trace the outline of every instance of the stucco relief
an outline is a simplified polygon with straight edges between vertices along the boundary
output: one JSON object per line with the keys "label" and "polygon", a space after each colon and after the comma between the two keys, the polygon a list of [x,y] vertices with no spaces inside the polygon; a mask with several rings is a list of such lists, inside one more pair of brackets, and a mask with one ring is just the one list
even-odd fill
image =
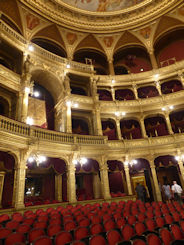
{"label": "stucco relief", "polygon": [[106,12],[111,11],[115,11],[130,7],[135,5],[144,1],[145,0],[63,0],[63,2],[78,8],[89,11]]}

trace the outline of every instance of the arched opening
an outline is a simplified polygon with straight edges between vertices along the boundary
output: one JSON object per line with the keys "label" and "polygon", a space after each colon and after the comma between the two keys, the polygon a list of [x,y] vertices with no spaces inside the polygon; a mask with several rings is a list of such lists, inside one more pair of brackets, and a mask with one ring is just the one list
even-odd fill
{"label": "arched opening", "polygon": [[[44,204],[55,203],[63,201],[67,201],[67,190],[66,169],[66,164],[64,160],[58,158],[54,158],[48,157],[43,162],[39,162],[39,157],[41,156],[36,155],[37,159],[34,155],[30,158],[28,158],[27,165],[26,175],[25,188],[25,206],[40,205]],[[60,178],[60,181],[57,180]]]}
{"label": "arched opening", "polygon": [[184,132],[184,110],[180,110],[182,111],[173,112],[170,114],[170,118],[172,129],[174,133],[180,133]]}
{"label": "arched opening", "polygon": [[75,173],[76,181],[76,192],[77,200],[79,201],[96,199],[101,198],[101,190],[100,186],[101,186],[100,182],[99,165],[97,161],[93,159],[87,159],[87,163],[83,164],[79,162],[76,165],[76,175]]}
{"label": "arched opening", "polygon": [[110,120],[102,121],[102,127],[103,135],[108,137],[108,140],[115,140],[119,139],[117,137],[116,125],[115,122],[109,119]]}
{"label": "arched opening", "polygon": [[89,63],[89,60],[91,60],[91,64],[93,65],[97,75],[105,75],[109,74],[108,69],[108,64],[106,56],[101,52],[94,49],[80,49],[82,50],[78,50],[74,55],[74,61],[80,62],[83,63]]}
{"label": "arched opening", "polygon": [[108,169],[108,175],[109,183],[110,193],[112,198],[115,197],[123,197],[127,194],[125,194],[126,190],[125,181],[125,176],[123,164],[122,162],[115,160],[109,160],[107,161]]}
{"label": "arched opening", "polygon": [[82,95],[86,96],[87,94],[84,88],[76,86],[71,86],[71,93],[73,94]]}
{"label": "arched opening", "polygon": [[112,99],[112,95],[110,91],[103,89],[98,89],[97,92],[99,95],[99,100],[110,101],[114,100]]}
{"label": "arched opening", "polygon": [[172,30],[166,33],[159,38],[156,42],[154,46],[155,54],[158,61],[161,67],[167,66],[173,64],[177,61],[183,60],[184,58],[184,29],[178,29],[176,30]]}
{"label": "arched opening", "polygon": [[[2,193],[2,198],[1,203],[3,208],[8,208],[12,207],[13,190],[14,186],[14,176],[15,160],[13,156],[5,152],[0,151],[0,169],[1,175],[0,179],[1,183],[0,184],[0,188],[2,188],[0,193]],[[4,176],[4,177],[1,176],[5,175]]]}
{"label": "arched opening", "polygon": [[123,139],[138,139],[142,138],[142,135],[140,125],[138,121],[131,119],[127,120],[121,120],[120,122],[120,126],[121,132]]}
{"label": "arched opening", "polygon": [[148,137],[152,137],[168,135],[169,134],[168,131],[165,120],[163,117],[159,116],[153,116],[155,117],[150,117],[145,119],[144,121],[147,135]]}
{"label": "arched opening", "polygon": [[0,96],[0,115],[2,115],[8,117],[9,117],[9,105],[7,100]]}
{"label": "arched opening", "polygon": [[[155,162],[156,170],[159,184],[162,187],[164,183],[165,181],[171,186],[173,183],[173,181],[177,181],[178,184],[181,185],[181,178],[180,173],[177,162],[174,156],[168,155],[164,155],[166,156],[160,156],[156,158],[154,162]],[[162,190],[162,196],[165,201],[165,195],[164,197],[163,189],[161,188]]]}
{"label": "arched opening", "polygon": [[171,80],[173,81],[168,81],[161,84],[161,90],[163,94],[167,94],[179,91],[183,89],[181,82],[177,80]]}
{"label": "arched opening", "polygon": [[134,100],[135,98],[133,91],[129,89],[118,89],[116,90],[115,91],[115,99],[120,101],[125,100],[123,101],[128,100]]}
{"label": "arched opening", "polygon": [[154,97],[159,95],[158,90],[157,91],[156,87],[152,86],[148,86],[144,87],[141,87],[137,89],[139,99],[140,98],[147,98]]}
{"label": "arched opening", "polygon": [[141,158],[138,158],[134,160],[136,160],[136,164],[131,164],[130,167],[130,173],[132,181],[133,188],[133,192],[137,195],[136,191],[136,187],[138,183],[142,184],[146,189],[145,197],[145,201],[153,201],[153,184],[152,179],[149,162],[145,159]]}
{"label": "arched opening", "polygon": [[72,133],[77,134],[85,135],[89,135],[89,127],[87,122],[83,119],[72,118]]}
{"label": "arched opening", "polygon": [[115,75],[120,75],[129,74],[129,72],[128,68],[122,65],[117,65],[114,67],[114,71]]}
{"label": "arched opening", "polygon": [[0,18],[8,25],[17,32],[22,35],[22,33],[21,32],[17,26],[17,25],[14,24],[6,15],[2,14]]}
{"label": "arched opening", "polygon": [[144,71],[148,71],[152,69],[152,68],[149,56],[145,48],[139,46],[136,46],[132,47],[125,47],[121,48],[115,52],[113,60],[114,60],[114,64],[115,70],[116,72],[116,67],[125,67],[121,70],[124,71],[126,70],[124,68],[131,73],[139,73]]}
{"label": "arched opening", "polygon": [[48,128],[46,129],[54,130],[54,100],[52,96],[48,90],[39,84],[35,82],[33,96],[30,96],[29,98],[28,111],[28,117],[32,118],[33,120],[33,125],[43,128]]}
{"label": "arched opening", "polygon": [[44,49],[50,52],[59,56],[64,57],[66,58],[67,56],[65,50],[60,46],[54,42],[50,40],[41,38],[36,38],[32,40],[32,42]]}

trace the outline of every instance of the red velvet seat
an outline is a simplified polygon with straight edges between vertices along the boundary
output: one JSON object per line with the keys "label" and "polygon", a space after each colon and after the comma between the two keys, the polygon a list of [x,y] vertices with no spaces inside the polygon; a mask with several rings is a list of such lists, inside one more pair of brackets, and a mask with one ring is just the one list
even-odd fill
{"label": "red velvet seat", "polygon": [[66,231],[70,231],[75,229],[76,227],[76,223],[73,221],[68,221],[68,222],[64,224],[64,228]]}
{"label": "red velvet seat", "polygon": [[143,235],[141,234],[146,231],[146,228],[144,224],[142,223],[136,223],[134,227],[137,234],[137,235],[141,236],[139,235]]}
{"label": "red velvet seat", "polygon": [[25,224],[32,225],[34,222],[34,218],[28,218],[24,220],[23,223]]}
{"label": "red velvet seat", "polygon": [[85,243],[81,241],[75,241],[70,244],[72,245],[85,245]]}
{"label": "red velvet seat", "polygon": [[25,239],[23,234],[21,233],[13,233],[11,234],[7,237],[5,241],[5,245],[13,245],[18,242],[24,242]]}
{"label": "red velvet seat", "polygon": [[64,244],[68,243],[72,241],[72,236],[69,232],[65,231],[62,231],[56,235],[55,242],[54,244],[57,245],[66,245]]}
{"label": "red velvet seat", "polygon": [[172,213],[172,214],[174,221],[179,222],[181,219],[180,215],[176,212]]}
{"label": "red velvet seat", "polygon": [[60,218],[56,218],[54,219],[50,219],[49,224],[52,225],[50,224],[55,224],[60,225],[61,223],[61,219]]}
{"label": "red velvet seat", "polygon": [[20,233],[24,233],[22,234],[27,233],[28,233],[30,229],[30,226],[26,224],[20,224],[17,228],[17,230],[16,231]]}
{"label": "red velvet seat", "polygon": [[5,227],[9,229],[12,229],[13,230],[17,228],[19,224],[19,222],[15,221],[12,220],[12,221],[7,222]]}
{"label": "red velvet seat", "polygon": [[79,225],[80,226],[86,226],[86,227],[90,225],[90,220],[86,218],[81,219],[78,223]]}
{"label": "red velvet seat", "polygon": [[174,240],[172,235],[169,230],[165,229],[167,228],[162,228],[160,231],[160,236],[164,244],[165,245],[170,245],[170,243]]}
{"label": "red velvet seat", "polygon": [[3,214],[1,215],[0,216],[0,223],[7,221],[10,219],[8,215],[7,214]]}
{"label": "red velvet seat", "polygon": [[107,220],[104,224],[105,231],[108,231],[113,229],[116,228],[116,225],[114,221],[112,220]]}
{"label": "red velvet seat", "polygon": [[45,216],[39,216],[38,218],[38,222],[47,222],[48,221],[48,217],[44,215]]}
{"label": "red velvet seat", "polygon": [[136,220],[137,221],[135,216],[131,215],[132,216],[128,216],[127,222],[128,220],[128,224],[132,225],[135,224]]}
{"label": "red velvet seat", "polygon": [[141,214],[138,214],[137,218],[139,222],[141,222],[145,221],[146,217],[144,213],[139,213]]}
{"label": "red velvet seat", "polygon": [[161,217],[156,217],[156,223],[158,227],[162,228],[165,224],[165,222],[163,218]]}
{"label": "red velvet seat", "polygon": [[51,237],[55,235],[61,231],[61,226],[57,224],[51,224],[53,225],[49,225],[47,231],[48,236]]}
{"label": "red velvet seat", "polygon": [[100,235],[95,235],[91,237],[89,243],[89,245],[106,245],[106,241],[104,237]]}
{"label": "red velvet seat", "polygon": [[123,218],[119,218],[116,220],[116,224],[119,229],[125,225],[126,224],[126,220]]}
{"label": "red velvet seat", "polygon": [[92,224],[90,228],[90,231],[91,235],[99,234],[99,233],[103,232],[103,226],[100,224]]}
{"label": "red velvet seat", "polygon": [[156,224],[154,220],[152,219],[147,219],[145,222],[148,230],[151,231],[152,231],[156,228]]}
{"label": "red velvet seat", "polygon": [[113,245],[118,244],[116,243],[122,240],[121,236],[117,230],[111,230],[107,232],[107,237],[108,243],[109,245]]}
{"label": "red velvet seat", "polygon": [[130,240],[131,237],[135,234],[134,230],[131,226],[127,224],[127,225],[124,226],[121,231],[122,235],[125,241],[126,240]]}
{"label": "red velvet seat", "polygon": [[47,227],[47,223],[45,222],[35,222],[34,224],[34,228],[38,228],[45,229]]}
{"label": "red velvet seat", "polygon": [[78,227],[74,232],[74,236],[75,240],[80,240],[88,236],[89,236],[89,232],[87,228],[85,227]]}
{"label": "red velvet seat", "polygon": [[38,238],[33,242],[33,245],[52,245],[52,241],[49,237],[45,236],[42,236]]}
{"label": "red velvet seat", "polygon": [[41,237],[41,236],[45,235],[45,233],[43,229],[39,228],[33,228],[29,233],[29,243],[33,242],[33,241],[39,237]]}
{"label": "red velvet seat", "polygon": [[23,221],[23,217],[21,213],[14,213],[12,216],[12,220],[19,222]]}
{"label": "red velvet seat", "polygon": [[153,234],[149,234],[147,237],[147,244],[150,245],[162,245],[162,243],[160,239],[157,235]]}
{"label": "red velvet seat", "polygon": [[174,224],[171,225],[171,230],[173,235],[176,240],[180,240],[184,238],[184,236],[182,230],[180,229],[178,225]]}
{"label": "red velvet seat", "polygon": [[146,242],[142,241],[144,240],[139,239],[135,239],[134,241],[133,239],[132,245],[146,245]]}
{"label": "red velvet seat", "polygon": [[4,239],[9,235],[12,233],[11,229],[5,228],[0,228],[0,240],[3,239]]}
{"label": "red velvet seat", "polygon": [[172,224],[173,223],[173,219],[171,215],[166,214],[164,217],[166,222],[166,224]]}
{"label": "red velvet seat", "polygon": [[91,219],[91,223],[93,224],[97,223],[101,223],[102,220],[100,216],[93,216]]}

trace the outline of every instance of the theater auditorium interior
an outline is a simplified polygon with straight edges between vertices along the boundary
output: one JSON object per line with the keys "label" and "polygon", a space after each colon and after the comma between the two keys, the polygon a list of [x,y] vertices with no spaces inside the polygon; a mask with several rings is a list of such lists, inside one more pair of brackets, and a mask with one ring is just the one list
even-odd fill
{"label": "theater auditorium interior", "polygon": [[[163,188],[164,182],[171,186],[175,180],[184,190],[184,37],[184,0],[0,0],[0,245],[19,245],[23,244],[42,245],[85,245],[180,245],[184,244],[184,196],[181,192],[181,200],[176,201],[171,190],[171,199],[167,200]],[[140,200],[137,189],[139,183],[144,189],[145,200]]]}

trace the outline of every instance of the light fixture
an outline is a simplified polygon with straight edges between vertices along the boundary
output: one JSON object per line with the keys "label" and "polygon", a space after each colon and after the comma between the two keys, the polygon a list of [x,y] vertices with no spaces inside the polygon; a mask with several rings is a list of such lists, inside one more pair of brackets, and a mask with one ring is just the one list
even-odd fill
{"label": "light fixture", "polygon": [[121,116],[119,115],[125,116],[126,114],[126,112],[121,112],[117,111],[114,113],[116,116]]}
{"label": "light fixture", "polygon": [[28,48],[29,51],[33,52],[34,50],[34,46],[33,45],[29,45]]}
{"label": "light fixture", "polygon": [[67,101],[66,104],[69,108],[70,107],[72,103],[70,102],[72,101]]}
{"label": "light fixture", "polygon": [[70,64],[67,64],[66,67],[68,69],[70,69],[71,65],[70,67]]}
{"label": "light fixture", "polygon": [[79,104],[78,106],[78,103],[70,102],[72,101],[67,101],[66,104],[69,108],[70,107],[78,108]]}
{"label": "light fixture", "polygon": [[131,160],[129,163],[129,161],[125,161],[124,163],[127,167],[129,164],[132,168],[132,166],[137,164],[139,162],[135,159]]}
{"label": "light fixture", "polygon": [[174,108],[174,106],[173,105],[169,105],[171,106],[162,107],[162,111],[165,111],[170,109],[171,110],[175,109]]}
{"label": "light fixture", "polygon": [[142,68],[139,70],[142,72],[145,70]]}
{"label": "light fixture", "polygon": [[159,74],[155,74],[154,77],[156,79],[160,78],[159,77]]}
{"label": "light fixture", "polygon": [[120,116],[120,112],[116,111],[118,112],[115,112],[116,117],[117,116]]}
{"label": "light fixture", "polygon": [[166,108],[164,107],[162,107],[162,111],[166,111]]}
{"label": "light fixture", "polygon": [[27,116],[26,123],[26,124],[33,125],[33,121],[34,123],[33,118],[29,117],[28,117]]}
{"label": "light fixture", "polygon": [[30,93],[30,88],[29,87],[25,87],[25,91],[26,93]]}
{"label": "light fixture", "polygon": [[74,103],[74,108],[78,108],[78,103]]}
{"label": "light fixture", "polygon": [[73,164],[76,165],[79,163],[81,164],[81,166],[87,163],[88,160],[86,159],[88,158],[82,157],[78,159],[74,159],[73,162]]}
{"label": "light fixture", "polygon": [[35,155],[31,155],[28,159],[28,163],[31,163],[36,162],[37,167],[38,166],[42,163],[46,161],[47,159],[45,156],[41,155],[33,154]]}
{"label": "light fixture", "polygon": [[111,82],[112,82],[113,85],[115,82],[115,80],[113,78]]}
{"label": "light fixture", "polygon": [[172,110],[173,108],[174,110],[174,106],[172,105],[168,107]]}
{"label": "light fixture", "polygon": [[41,94],[37,91],[34,91],[33,95],[35,96],[33,97],[39,97],[40,95]]}

